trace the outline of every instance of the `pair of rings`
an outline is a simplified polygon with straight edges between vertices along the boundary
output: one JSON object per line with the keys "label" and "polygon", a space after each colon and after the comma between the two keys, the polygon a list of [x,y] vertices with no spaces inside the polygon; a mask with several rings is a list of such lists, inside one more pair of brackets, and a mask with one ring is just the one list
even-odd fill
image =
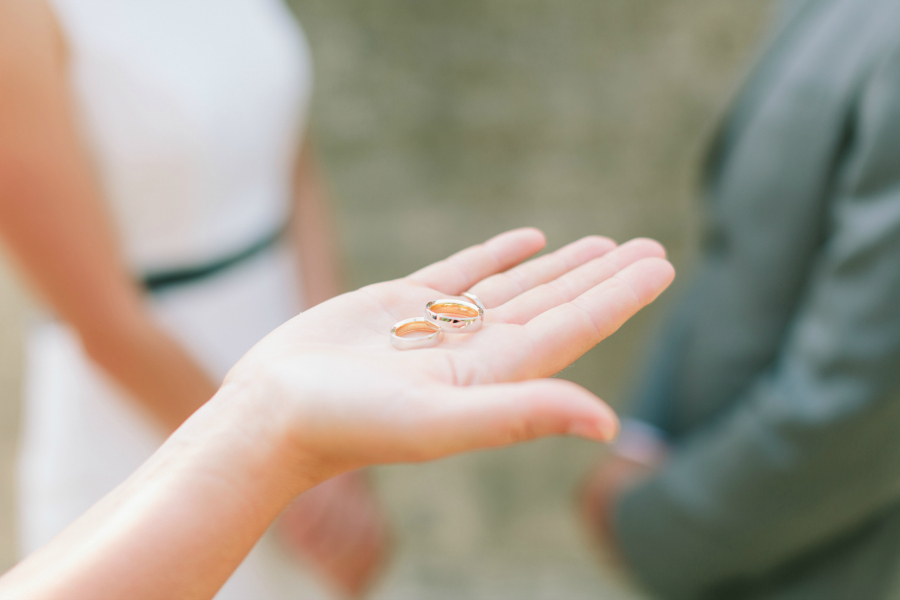
{"label": "pair of rings", "polygon": [[469,301],[443,299],[432,301],[426,304],[424,317],[413,318],[398,322],[392,329],[390,335],[392,345],[399,350],[429,348],[437,345],[443,340],[445,332],[451,334],[472,333],[482,329],[485,309],[479,297],[469,292],[460,295]]}

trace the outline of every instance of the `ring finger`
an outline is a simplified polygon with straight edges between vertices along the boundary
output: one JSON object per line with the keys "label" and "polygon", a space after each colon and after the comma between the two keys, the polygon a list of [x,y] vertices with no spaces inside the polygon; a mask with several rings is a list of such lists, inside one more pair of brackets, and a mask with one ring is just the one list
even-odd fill
{"label": "ring finger", "polygon": [[551,281],[533,288],[491,311],[490,321],[514,324],[524,324],[539,315],[557,306],[573,300],[592,288],[605,281],[623,269],[643,258],[665,258],[665,251],[659,243],[649,239],[634,239],[607,253],[576,268]]}

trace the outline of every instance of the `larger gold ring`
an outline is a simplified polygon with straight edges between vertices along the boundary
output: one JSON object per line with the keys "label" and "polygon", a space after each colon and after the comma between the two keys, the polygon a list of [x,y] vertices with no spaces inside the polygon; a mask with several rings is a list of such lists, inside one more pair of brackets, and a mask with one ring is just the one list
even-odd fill
{"label": "larger gold ring", "polygon": [[438,326],[447,333],[470,333],[480,330],[483,325],[484,311],[471,302],[449,299],[441,299],[427,303],[425,310],[425,320]]}
{"label": "larger gold ring", "polygon": [[482,312],[483,314],[486,309],[485,306],[478,296],[470,292],[465,292],[460,295],[466,298],[475,304]]}
{"label": "larger gold ring", "polygon": [[[392,329],[390,335],[392,345],[399,350],[404,350],[428,348],[438,345],[443,339],[443,330],[438,326],[427,321],[422,317],[403,320],[397,323]],[[409,336],[414,333],[423,333],[426,335]]]}

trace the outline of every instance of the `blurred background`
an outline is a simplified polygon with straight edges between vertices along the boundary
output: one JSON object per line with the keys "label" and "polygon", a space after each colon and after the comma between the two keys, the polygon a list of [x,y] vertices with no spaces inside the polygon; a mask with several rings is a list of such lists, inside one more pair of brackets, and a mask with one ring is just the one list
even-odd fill
{"label": "blurred background", "polygon": [[[654,237],[665,244],[680,275],[675,289],[562,375],[590,388],[615,406],[621,406],[649,335],[691,273],[699,229],[696,183],[704,148],[752,56],[771,11],[770,0],[495,0],[490,2],[419,0],[293,0],[293,5],[311,42],[316,68],[313,132],[337,210],[351,287],[399,276],[503,230],[527,224],[543,228],[553,249],[582,235],[600,233],[621,241],[638,236]],[[395,528],[396,557],[374,596],[387,599],[637,598],[599,568],[573,517],[573,493],[582,474],[603,449],[576,440],[554,440],[498,452],[467,455],[426,466],[386,468],[376,471],[376,481]],[[0,273],[0,428],[0,567],[13,563],[12,476],[19,412],[22,324],[29,302],[5,265]]]}

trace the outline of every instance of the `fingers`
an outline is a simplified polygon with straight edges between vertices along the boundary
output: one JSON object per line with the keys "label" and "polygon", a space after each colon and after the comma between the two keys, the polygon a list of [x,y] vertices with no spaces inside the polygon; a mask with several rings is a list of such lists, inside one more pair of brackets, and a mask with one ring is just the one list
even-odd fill
{"label": "fingers", "polygon": [[420,457],[425,460],[469,450],[507,445],[553,435],[575,435],[597,441],[611,441],[618,433],[618,420],[613,410],[584,388],[565,380],[544,379],[524,382],[467,387],[447,387],[432,395],[441,397],[440,409],[418,433],[420,438],[429,440],[428,447]]}
{"label": "fingers", "polygon": [[517,324],[524,324],[539,315],[557,306],[574,300],[589,290],[612,277],[621,270],[642,259],[652,257],[665,258],[665,250],[657,241],[646,239],[634,239],[607,253],[576,268],[549,282],[529,290],[492,311],[490,320],[494,322]]}
{"label": "fingers", "polygon": [[524,326],[533,350],[526,372],[519,374],[525,377],[543,377],[560,371],[598,343],[613,333],[626,321],[642,308],[654,300],[674,279],[674,270],[670,263],[660,258],[646,258],[639,260],[573,300],[559,305],[537,316]]}
{"label": "fingers", "polygon": [[487,278],[476,284],[471,291],[479,297],[488,308],[497,307],[539,285],[553,280],[589,261],[604,255],[615,248],[617,244],[608,238],[597,236],[589,236],[567,245],[554,252]]}
{"label": "fingers", "polygon": [[506,270],[520,263],[542,249],[546,242],[543,233],[533,228],[523,228],[503,233],[481,244],[467,248],[444,260],[424,268],[409,276],[411,280],[437,290],[448,295],[457,295],[468,290],[482,279]]}

